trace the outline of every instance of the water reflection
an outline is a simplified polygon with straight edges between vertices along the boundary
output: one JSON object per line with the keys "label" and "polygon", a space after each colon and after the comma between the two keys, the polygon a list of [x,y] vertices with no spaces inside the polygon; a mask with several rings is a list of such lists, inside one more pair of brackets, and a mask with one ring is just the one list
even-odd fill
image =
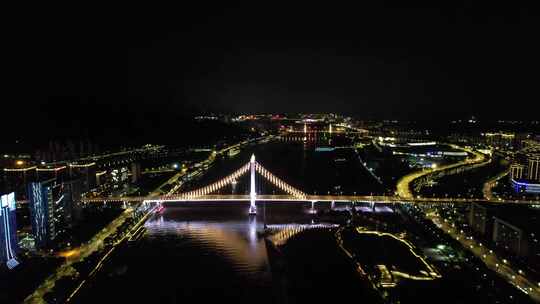
{"label": "water reflection", "polygon": [[203,220],[193,220],[181,221],[177,219],[171,218],[165,215],[154,218],[146,223],[147,233],[147,238],[151,239],[168,235],[172,235],[182,238],[187,238],[193,242],[197,242],[204,245],[204,248],[228,259],[237,267],[241,267],[246,271],[257,271],[267,266],[266,248],[263,239],[257,237],[257,231],[262,229],[262,223],[258,223],[256,217],[247,217],[242,221],[222,221],[222,222]]}

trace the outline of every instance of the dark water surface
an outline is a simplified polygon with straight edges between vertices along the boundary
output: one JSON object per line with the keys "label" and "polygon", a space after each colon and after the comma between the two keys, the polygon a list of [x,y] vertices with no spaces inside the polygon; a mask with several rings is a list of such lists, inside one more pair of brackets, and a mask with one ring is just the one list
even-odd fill
{"label": "dark water surface", "polygon": [[[266,207],[260,206],[259,211],[266,209],[266,217],[260,212],[256,217],[247,215],[247,203],[230,203],[224,205],[217,202],[194,206],[187,204],[166,208],[163,212],[152,217],[145,225],[147,231],[141,240],[118,249],[98,276],[79,294],[74,302],[89,303],[103,302],[160,303],[198,302],[205,303],[217,298],[238,303],[252,303],[255,298],[258,303],[272,303],[281,302],[280,295],[284,291],[274,284],[266,244],[260,234],[263,230],[263,221],[272,226],[281,226],[312,223],[312,215],[308,213],[309,206],[305,204],[270,204]],[[310,241],[303,244],[307,248],[313,248],[314,244]],[[350,272],[349,267],[343,267],[345,271]]]}
{"label": "dark water surface", "polygon": [[[315,149],[319,147],[332,146],[336,141],[297,142],[285,141],[275,141],[267,144],[255,145],[244,148],[241,152],[233,157],[222,159],[218,159],[203,177],[187,186],[187,188],[197,188],[214,182],[231,173],[243,165],[249,162],[251,155],[254,154],[258,162],[275,175],[291,185],[309,194],[326,194],[330,193],[339,194],[372,194],[383,193],[383,188],[362,165],[353,149],[338,148],[332,151],[320,152]],[[245,175],[234,188],[226,187],[221,193],[228,194],[232,192],[240,194],[249,193],[249,176]],[[279,190],[265,182],[262,177],[257,176],[257,193],[264,194],[281,194]],[[343,139],[338,142],[340,146],[351,145],[348,141]]]}

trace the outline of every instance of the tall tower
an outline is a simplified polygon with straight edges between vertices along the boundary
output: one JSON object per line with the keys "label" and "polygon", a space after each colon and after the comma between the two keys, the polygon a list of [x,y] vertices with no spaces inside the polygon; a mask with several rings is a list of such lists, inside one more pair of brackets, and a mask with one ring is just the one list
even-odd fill
{"label": "tall tower", "polygon": [[256,214],[256,193],[255,188],[256,190],[255,179],[256,170],[255,166],[256,164],[255,162],[255,158],[254,153],[251,157],[250,162],[250,203],[249,214]]}

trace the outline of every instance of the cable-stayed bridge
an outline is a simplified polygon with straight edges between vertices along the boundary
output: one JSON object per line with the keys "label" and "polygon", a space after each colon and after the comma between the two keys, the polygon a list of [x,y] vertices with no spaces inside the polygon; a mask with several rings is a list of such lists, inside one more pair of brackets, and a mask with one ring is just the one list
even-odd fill
{"label": "cable-stayed bridge", "polygon": [[[256,161],[253,154],[250,161],[232,173],[208,185],[182,193],[157,196],[127,197],[106,197],[86,198],[82,201],[86,203],[95,202],[154,202],[158,203],[173,202],[180,202],[249,201],[250,205],[249,214],[256,214],[256,201],[295,202],[328,202],[332,203],[341,202],[397,203],[468,203],[473,202],[486,203],[490,202],[497,203],[501,203],[501,200],[489,200],[477,198],[442,198],[430,197],[403,198],[398,196],[382,195],[378,196],[366,195],[310,195],[289,184],[272,173]],[[238,179],[249,173],[250,179],[249,194],[215,194],[226,187],[237,183]],[[268,182],[280,190],[285,194],[263,194],[257,193],[256,174],[263,177]],[[540,201],[520,200],[511,200],[506,202],[532,204],[540,204]]]}

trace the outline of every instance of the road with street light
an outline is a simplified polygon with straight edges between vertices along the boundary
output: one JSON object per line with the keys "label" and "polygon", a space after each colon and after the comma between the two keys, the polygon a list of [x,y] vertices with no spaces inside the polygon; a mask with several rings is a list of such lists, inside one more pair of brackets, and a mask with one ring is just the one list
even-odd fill
{"label": "road with street light", "polygon": [[489,163],[490,159],[486,160],[486,156],[483,154],[467,148],[462,147],[455,145],[450,145],[450,147],[464,151],[473,154],[475,158],[468,158],[462,161],[448,165],[438,167],[434,167],[429,169],[424,169],[420,171],[416,171],[402,177],[398,182],[396,188],[396,192],[399,197],[406,198],[413,198],[414,196],[411,190],[411,186],[412,182],[421,177],[426,176],[435,172],[444,171],[454,169],[461,166],[470,165],[481,166]]}
{"label": "road with street light", "polygon": [[540,282],[535,282],[519,269],[515,270],[507,260],[499,258],[494,252],[481,243],[478,243],[473,237],[468,235],[453,224],[439,215],[433,212],[426,214],[427,218],[433,221],[433,223],[453,238],[460,242],[462,246],[471,251],[476,256],[482,260],[488,267],[496,272],[503,277],[510,283],[528,295],[537,302],[540,302]]}
{"label": "road with street light", "polygon": [[130,217],[133,211],[132,209],[126,209],[124,212],[94,236],[91,240],[77,248],[58,254],[64,256],[66,260],[61,266],[57,268],[55,272],[48,277],[35,291],[24,300],[24,303],[37,303],[41,304],[46,303],[43,296],[54,288],[56,282],[66,276],[70,276],[76,274],[76,270],[72,266],[76,263],[82,261],[87,257],[102,248],[104,240],[115,232],[120,225],[128,218]]}

